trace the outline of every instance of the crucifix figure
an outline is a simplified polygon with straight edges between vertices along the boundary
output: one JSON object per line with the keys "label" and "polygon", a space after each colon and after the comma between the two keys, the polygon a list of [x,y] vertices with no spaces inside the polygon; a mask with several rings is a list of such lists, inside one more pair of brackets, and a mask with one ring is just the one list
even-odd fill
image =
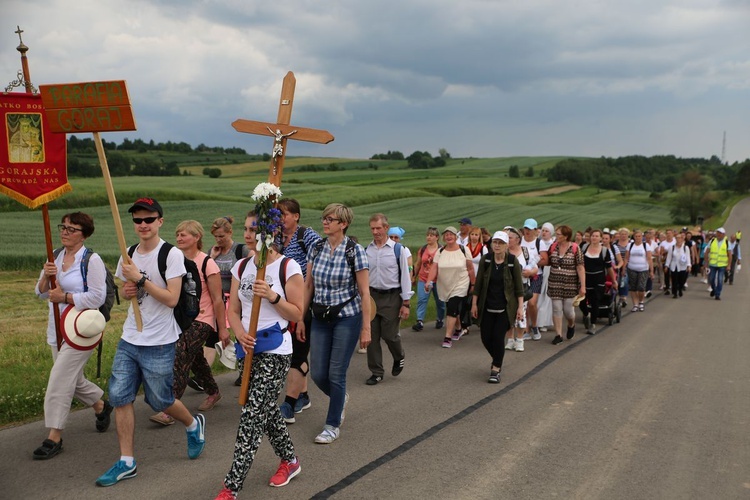
{"label": "crucifix figure", "polygon": [[281,178],[286,149],[286,143],[289,138],[302,141],[324,144],[331,143],[335,139],[328,131],[289,126],[291,117],[296,80],[292,72],[288,72],[284,78],[282,88],[277,119],[277,123],[271,123],[239,119],[232,123],[233,128],[239,132],[274,137],[274,143],[268,182],[280,187]]}
{"label": "crucifix figure", "polygon": [[[286,74],[283,80],[277,123],[271,123],[238,119],[232,123],[233,128],[239,132],[270,136],[274,138],[273,152],[269,172],[268,182],[280,188],[286,149],[286,143],[289,138],[304,141],[325,144],[332,142],[334,138],[328,131],[289,126],[290,122],[296,81],[294,75],[291,71]],[[243,407],[247,402],[252,364],[252,352],[246,356],[242,377],[242,381],[238,403]],[[248,330],[248,334],[256,338],[261,301],[260,295],[254,295],[251,315]],[[265,279],[265,266],[257,269],[256,279],[261,280]]]}

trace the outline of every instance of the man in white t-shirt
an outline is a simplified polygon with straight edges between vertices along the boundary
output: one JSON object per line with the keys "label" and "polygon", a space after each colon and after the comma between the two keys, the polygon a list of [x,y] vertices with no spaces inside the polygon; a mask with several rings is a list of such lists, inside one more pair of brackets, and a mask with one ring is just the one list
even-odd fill
{"label": "man in white t-shirt", "polygon": [[659,244],[660,266],[664,272],[664,291],[665,295],[670,294],[670,289],[671,285],[670,280],[670,270],[665,266],[667,255],[670,254],[675,244],[674,231],[673,229],[666,229],[666,239]]}
{"label": "man in white t-shirt", "polygon": [[186,274],[183,253],[173,246],[166,257],[166,268],[162,274],[159,265],[159,253],[165,242],[159,236],[159,229],[163,223],[163,209],[154,198],[145,197],[137,200],[129,209],[139,242],[132,254],[132,263],[124,263],[121,257],[115,276],[124,281],[120,294],[127,300],[137,299],[143,326],[138,331],[132,304],[129,310],[113,362],[109,388],[110,402],[115,408],[117,431],[121,455],[120,460],[95,481],[98,486],[111,486],[124,479],[135,477],[134,438],[135,418],[133,404],[142,383],[144,389],[145,401],[156,412],[163,412],[186,425],[189,458],[195,459],[202,453],[205,443],[205,418],[199,414],[194,417],[180,401],[175,399],[172,386],[175,349],[181,330],[174,317],[173,308],[178,304],[182,283],[182,276]]}
{"label": "man in white t-shirt", "polygon": [[[521,247],[526,248],[529,256],[529,263],[530,267],[537,266],[537,275],[531,278],[531,288],[534,296],[527,302],[527,319],[529,324],[532,340],[541,340],[541,334],[538,325],[538,303],[540,294],[542,290],[543,276],[544,269],[539,263],[548,250],[550,244],[537,237],[537,232],[538,226],[536,220],[532,218],[528,218],[524,223],[522,231]],[[528,334],[524,334],[524,340],[527,340]]]}

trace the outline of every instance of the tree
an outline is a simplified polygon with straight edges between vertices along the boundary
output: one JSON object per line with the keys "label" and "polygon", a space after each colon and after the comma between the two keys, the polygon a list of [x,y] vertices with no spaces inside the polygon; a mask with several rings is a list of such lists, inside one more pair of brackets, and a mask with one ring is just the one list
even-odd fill
{"label": "tree", "polygon": [[519,178],[520,176],[519,167],[516,165],[510,165],[508,173],[509,177],[514,178]]}
{"label": "tree", "polygon": [[534,177],[534,170],[533,166],[529,166],[525,172],[524,175],[526,177]]}
{"label": "tree", "polygon": [[221,176],[223,174],[222,173],[221,169],[217,168],[211,168],[209,174],[208,174],[210,178],[217,178]]}
{"label": "tree", "polygon": [[673,206],[670,212],[676,222],[687,220],[691,224],[695,224],[697,218],[700,214],[707,218],[713,211],[716,201],[710,194],[710,190],[712,186],[711,180],[701,174],[696,170],[691,170],[684,173],[677,182],[677,193],[673,200]]}

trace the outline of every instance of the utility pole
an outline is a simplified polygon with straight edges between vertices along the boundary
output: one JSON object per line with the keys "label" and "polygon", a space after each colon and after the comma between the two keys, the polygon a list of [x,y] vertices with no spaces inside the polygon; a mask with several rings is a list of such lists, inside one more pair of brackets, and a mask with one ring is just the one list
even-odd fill
{"label": "utility pole", "polygon": [[722,164],[725,164],[726,158],[726,131],[724,131],[723,136],[722,147],[721,160]]}

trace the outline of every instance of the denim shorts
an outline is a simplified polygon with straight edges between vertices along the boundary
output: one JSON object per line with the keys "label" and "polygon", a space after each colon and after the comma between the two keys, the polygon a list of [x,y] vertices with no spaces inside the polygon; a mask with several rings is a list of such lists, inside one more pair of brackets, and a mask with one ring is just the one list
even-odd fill
{"label": "denim shorts", "polygon": [[174,373],[175,343],[157,346],[138,346],[120,339],[113,362],[111,376],[109,382],[109,401],[112,406],[119,407],[127,405],[135,401],[140,385],[143,384],[146,403],[155,411],[159,412],[164,410],[174,403],[173,384]]}

